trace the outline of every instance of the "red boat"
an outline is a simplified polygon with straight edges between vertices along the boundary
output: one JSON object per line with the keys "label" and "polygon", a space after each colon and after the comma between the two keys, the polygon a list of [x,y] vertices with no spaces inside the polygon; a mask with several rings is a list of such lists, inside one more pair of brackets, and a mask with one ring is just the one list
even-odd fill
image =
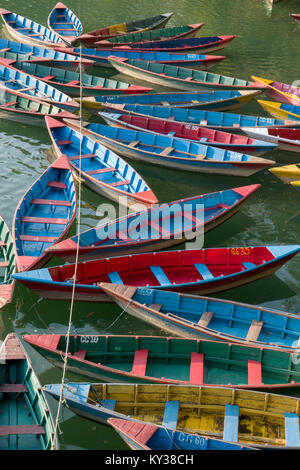
{"label": "red boat", "polygon": [[300,22],[300,14],[290,14],[290,16],[296,20],[298,22]]}
{"label": "red boat", "polygon": [[[94,302],[109,302],[108,297],[98,285],[102,282],[145,288],[151,288],[201,294],[211,294],[240,286],[272,274],[300,251],[300,245],[286,246],[281,245],[275,246],[216,248],[157,252],[122,256],[78,263],[76,268],[76,264],[69,264],[13,274],[15,279],[45,298],[66,300],[71,298],[74,292],[74,300]],[[76,271],[76,284],[73,292],[74,277]]]}

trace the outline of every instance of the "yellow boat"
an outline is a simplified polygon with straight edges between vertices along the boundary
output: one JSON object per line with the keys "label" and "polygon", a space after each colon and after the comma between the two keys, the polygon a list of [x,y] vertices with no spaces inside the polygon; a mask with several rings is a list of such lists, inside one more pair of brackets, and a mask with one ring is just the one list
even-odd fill
{"label": "yellow boat", "polygon": [[[106,424],[109,418],[115,417],[163,425],[166,429],[199,434],[205,437],[222,439],[226,441],[249,445],[260,448],[300,447],[299,417],[300,411],[300,399],[296,397],[231,388],[184,385],[132,384],[75,383],[66,384],[63,392],[65,405],[72,411],[89,419]],[[44,387],[47,392],[55,398],[59,399],[62,384],[49,384]]]}
{"label": "yellow boat", "polygon": [[297,189],[300,190],[300,181],[298,180],[296,181],[291,181],[293,182],[289,183]]}
{"label": "yellow boat", "polygon": [[298,164],[294,164],[270,168],[269,171],[275,175],[279,178],[285,183],[291,183],[300,180],[300,163]]}
{"label": "yellow boat", "polygon": [[283,83],[266,79],[252,75],[251,77],[254,82],[259,83],[266,86],[265,92],[268,97],[275,100],[280,102],[289,104],[300,105],[300,89],[296,86]]}
{"label": "yellow boat", "polygon": [[272,116],[278,119],[286,119],[293,120],[299,122],[295,122],[295,127],[299,127],[300,114],[298,114],[300,109],[300,102],[298,106],[289,105],[277,102],[261,100],[256,100],[264,109],[266,111]]}

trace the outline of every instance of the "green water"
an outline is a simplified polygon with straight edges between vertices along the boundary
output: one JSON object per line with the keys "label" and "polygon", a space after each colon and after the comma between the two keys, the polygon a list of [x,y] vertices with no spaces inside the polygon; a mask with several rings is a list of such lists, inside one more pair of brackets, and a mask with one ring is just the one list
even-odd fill
{"label": "green water", "polygon": [[[218,73],[249,79],[252,74],[288,83],[300,79],[300,51],[299,47],[300,27],[288,14],[299,13],[296,0],[282,0],[270,11],[265,0],[166,0],[163,4],[159,1],[139,0],[135,2],[128,0],[111,0],[107,1],[89,0],[68,0],[67,4],[82,20],[85,32],[107,25],[171,11],[175,12],[168,26],[202,22],[206,25],[200,30],[203,36],[236,34],[237,38],[225,49],[214,54],[226,56],[226,60],[212,70]],[[299,244],[300,214],[300,193],[283,183],[266,170],[248,178],[238,178],[185,173],[134,163],[136,168],[149,184],[161,202],[259,182],[263,186],[234,217],[205,236],[205,247],[242,246],[272,244]],[[0,120],[0,212],[11,228],[14,211],[22,195],[48,165],[45,154],[51,145],[47,130]],[[13,302],[0,312],[0,340],[4,339],[7,333],[14,331],[20,334],[49,333],[66,333],[70,306],[68,302],[42,300],[30,291],[17,285]],[[300,273],[298,256],[293,259],[274,276],[219,295],[224,298],[272,307],[295,313],[300,312]],[[107,304],[75,303],[72,319],[72,333],[125,334],[164,334],[158,330],[125,315],[110,328],[120,311],[116,305]],[[121,439],[108,427],[96,424],[75,416],[65,408],[61,418],[61,443],[63,449],[127,449]],[[48,13],[55,3],[47,0],[3,0],[1,6],[46,25]],[[97,223],[96,208],[105,201],[87,189],[83,189],[81,214],[82,230],[93,226]],[[61,382],[61,370],[55,369],[28,347],[33,362],[42,384]],[[265,156],[282,164],[298,162],[297,154],[275,151]],[[241,111],[250,114],[266,115],[255,101],[245,106]],[[69,380],[89,381],[84,377],[66,374]],[[56,409],[56,402],[51,400],[51,408]],[[102,74],[99,68],[92,73]],[[57,258],[52,264],[60,263]]]}

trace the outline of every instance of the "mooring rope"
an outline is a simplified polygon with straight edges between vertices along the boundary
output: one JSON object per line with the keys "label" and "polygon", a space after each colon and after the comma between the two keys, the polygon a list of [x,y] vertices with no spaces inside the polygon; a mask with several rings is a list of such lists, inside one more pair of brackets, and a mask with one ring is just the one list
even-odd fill
{"label": "mooring rope", "polygon": [[[80,85],[79,115],[80,123],[80,130],[79,169],[78,188],[77,221],[77,242],[74,273],[73,278],[72,291],[68,327],[66,337],[66,344],[65,353],[63,359],[63,369],[60,393],[54,429],[54,437],[52,445],[52,450],[56,450],[58,447],[58,442],[57,431],[59,427],[59,420],[61,408],[64,398],[63,394],[65,383],[65,378],[67,367],[69,345],[73,311],[74,306],[77,272],[79,253],[79,240],[80,236],[81,214],[81,186],[82,180],[81,176],[82,134],[82,71],[82,46],[80,42],[80,55],[79,53],[80,61],[79,65]],[[80,4],[79,0],[79,18],[81,13]]]}

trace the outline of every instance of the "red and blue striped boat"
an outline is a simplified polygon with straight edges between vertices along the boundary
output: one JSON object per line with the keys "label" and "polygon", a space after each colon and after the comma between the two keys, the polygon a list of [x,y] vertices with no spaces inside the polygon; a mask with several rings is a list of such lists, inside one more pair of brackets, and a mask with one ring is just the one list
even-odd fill
{"label": "red and blue striped boat", "polygon": [[54,299],[72,299],[74,274],[76,269],[76,281],[74,299],[92,302],[107,302],[109,298],[98,284],[105,282],[136,287],[141,287],[201,294],[212,294],[240,286],[272,274],[300,251],[300,245],[281,245],[277,246],[265,246],[195,249],[137,254],[82,262],[77,264],[77,270],[75,264],[62,265],[14,274],[15,279],[45,298]]}
{"label": "red and blue striped boat", "polygon": [[45,171],[28,190],[20,201],[15,212],[12,231],[15,245],[16,259],[17,267],[19,271],[31,269],[39,267],[45,264],[52,257],[51,253],[45,252],[46,248],[50,246],[54,243],[62,240],[67,233],[76,215],[76,188],[72,172],[67,157],[61,157],[48,167]]}
{"label": "red and blue striped boat", "polygon": [[[95,227],[80,234],[79,239],[77,235],[49,247],[52,254],[70,262],[74,262],[77,255],[79,261],[124,255],[157,250],[180,244],[193,234],[200,230],[207,232],[222,223],[237,212],[253,193],[259,189],[261,185],[255,184],[211,193],[170,202],[141,212],[137,212]],[[137,234],[135,230],[138,221],[140,228]]]}
{"label": "red and blue striped boat", "polygon": [[99,114],[108,125],[145,132],[156,133],[167,135],[171,135],[175,137],[202,143],[227,150],[259,156],[277,148],[277,144],[267,142],[263,140],[258,140],[235,134],[198,126],[191,126],[191,125],[148,117],[138,116],[127,114],[121,114],[101,112]]}

